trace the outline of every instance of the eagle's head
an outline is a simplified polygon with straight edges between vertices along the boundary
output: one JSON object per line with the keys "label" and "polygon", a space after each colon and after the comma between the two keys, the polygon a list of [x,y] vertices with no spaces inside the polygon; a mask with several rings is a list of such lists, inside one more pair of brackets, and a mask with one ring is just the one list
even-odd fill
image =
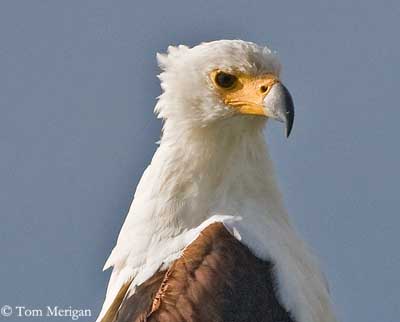
{"label": "eagle's head", "polygon": [[156,106],[158,116],[174,127],[182,127],[197,128],[206,127],[226,119],[249,120],[255,124],[263,123],[269,117],[286,123],[286,134],[289,135],[293,124],[294,116],[293,101],[287,89],[280,81],[280,65],[276,56],[270,49],[252,43],[239,40],[221,40],[201,44],[192,48],[181,45],[176,47],[170,46],[167,54],[158,54],[157,58],[162,71],[159,77],[163,91]]}

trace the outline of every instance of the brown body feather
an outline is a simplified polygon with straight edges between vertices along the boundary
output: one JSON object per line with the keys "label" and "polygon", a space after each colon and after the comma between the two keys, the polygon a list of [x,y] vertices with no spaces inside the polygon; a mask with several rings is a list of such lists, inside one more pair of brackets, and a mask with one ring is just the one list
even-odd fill
{"label": "brown body feather", "polygon": [[168,270],[156,273],[153,277],[138,287],[132,296],[122,296],[129,287],[124,286],[102,322],[235,322],[294,322],[290,315],[277,300],[273,271],[273,265],[254,256],[247,247],[242,244],[231,235],[221,223],[214,223],[203,230],[199,237],[185,249],[182,256],[174,262]]}

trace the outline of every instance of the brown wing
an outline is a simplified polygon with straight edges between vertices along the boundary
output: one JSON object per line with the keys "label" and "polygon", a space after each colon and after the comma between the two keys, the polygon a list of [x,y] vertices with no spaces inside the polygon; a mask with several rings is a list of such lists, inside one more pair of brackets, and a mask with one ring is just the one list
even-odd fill
{"label": "brown wing", "polygon": [[201,233],[199,237],[186,248],[182,256],[172,264],[168,271],[159,272],[137,288],[134,294],[127,298],[119,299],[119,309],[113,311],[113,317],[108,316],[107,321],[120,322],[286,322],[294,322],[287,311],[281,306],[276,297],[275,286],[272,270],[272,264],[256,257],[242,244],[231,235],[221,223],[214,223],[209,226]]}

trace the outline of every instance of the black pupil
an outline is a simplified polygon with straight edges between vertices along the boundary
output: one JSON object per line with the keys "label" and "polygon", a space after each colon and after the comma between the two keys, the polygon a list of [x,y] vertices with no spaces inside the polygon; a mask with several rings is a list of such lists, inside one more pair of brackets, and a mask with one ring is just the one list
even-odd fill
{"label": "black pupil", "polygon": [[227,88],[231,87],[235,82],[236,79],[235,76],[221,72],[217,74],[216,79],[217,84],[222,87]]}

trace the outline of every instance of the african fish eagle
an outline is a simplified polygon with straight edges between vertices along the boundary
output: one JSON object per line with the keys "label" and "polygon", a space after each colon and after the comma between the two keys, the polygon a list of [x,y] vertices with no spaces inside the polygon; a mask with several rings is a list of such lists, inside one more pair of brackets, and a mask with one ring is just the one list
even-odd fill
{"label": "african fish eagle", "polygon": [[105,301],[97,321],[106,322],[190,322],[335,322],[327,285],[315,259],[292,227],[278,190],[263,131],[268,119],[276,119],[286,124],[286,135],[290,134],[294,118],[293,100],[280,78],[280,64],[275,54],[269,48],[239,40],[221,40],[201,44],[191,48],[182,45],[168,48],[167,54],[157,54],[157,60],[162,71],[159,76],[162,90],[154,111],[163,121],[163,130],[159,146],[141,179],[115,247],[105,265],[105,269],[113,267]]}

